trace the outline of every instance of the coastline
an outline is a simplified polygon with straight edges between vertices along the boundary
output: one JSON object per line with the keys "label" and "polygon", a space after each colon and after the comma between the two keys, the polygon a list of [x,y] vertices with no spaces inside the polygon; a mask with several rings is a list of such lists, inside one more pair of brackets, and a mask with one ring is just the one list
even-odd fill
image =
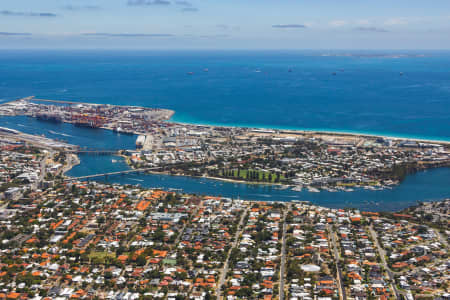
{"label": "coastline", "polygon": [[343,130],[319,129],[312,129],[273,127],[263,127],[248,125],[231,125],[208,123],[200,123],[189,121],[190,122],[178,121],[170,119],[166,122],[176,124],[185,125],[208,126],[218,127],[225,128],[242,128],[260,130],[274,130],[283,131],[287,133],[296,134],[301,134],[305,135],[309,134],[324,135],[336,136],[341,137],[358,137],[379,138],[383,138],[395,140],[404,140],[421,142],[428,143],[438,143],[443,144],[450,145],[450,136],[447,141],[446,139],[440,139],[417,137],[411,137],[392,134],[380,134],[372,133],[347,131]]}
{"label": "coastline", "polygon": [[[435,143],[444,144],[450,147],[450,138],[423,137],[405,136],[400,133],[399,134],[393,133],[373,133],[353,131],[337,129],[336,130],[330,129],[300,128],[279,126],[272,126],[245,124],[227,124],[208,122],[197,122],[194,120],[187,120],[189,121],[180,120],[175,117],[176,111],[168,108],[136,106],[130,105],[119,105],[103,104],[83,102],[57,100],[39,99],[30,96],[27,97],[0,103],[0,106],[23,100],[30,101],[40,101],[52,103],[88,104],[89,105],[107,105],[125,108],[130,107],[161,110],[167,114],[163,122],[167,122],[169,124],[174,124],[190,126],[202,126],[224,128],[241,128],[257,130],[272,130],[281,131],[286,134],[303,135],[329,135],[327,136],[362,138],[381,138],[395,140],[403,140],[427,143]],[[144,135],[148,133],[135,131],[133,132],[123,132],[127,134]],[[100,129],[109,130],[113,131],[113,128],[106,126],[101,126]],[[0,117],[7,116],[20,116],[18,115],[6,115],[0,114]],[[67,121],[63,121],[64,123],[73,124],[73,122]]]}

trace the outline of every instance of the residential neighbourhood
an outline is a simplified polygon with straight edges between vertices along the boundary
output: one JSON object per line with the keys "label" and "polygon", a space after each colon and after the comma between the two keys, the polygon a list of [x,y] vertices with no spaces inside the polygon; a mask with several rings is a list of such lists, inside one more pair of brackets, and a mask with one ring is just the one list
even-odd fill
{"label": "residential neighbourhood", "polygon": [[378,236],[378,242],[381,246],[386,256],[387,264],[387,269],[393,274],[395,281],[400,293],[404,294],[408,297],[414,296],[416,297],[428,294],[437,295],[448,289],[449,285],[449,271],[450,263],[448,255],[448,245],[447,241],[438,230],[423,224],[418,224],[412,220],[412,216],[404,214],[394,214],[395,219],[380,219],[374,220],[373,225]]}
{"label": "residential neighbourhood", "polygon": [[432,203],[422,203],[396,213],[326,208],[302,201],[282,202],[261,202],[144,188],[138,185],[124,185],[63,179],[63,172],[77,162],[75,154],[10,140],[4,137],[0,142],[0,299],[228,299],[296,299],[449,299],[449,276],[450,262],[448,256],[449,229],[448,224],[449,199]]}

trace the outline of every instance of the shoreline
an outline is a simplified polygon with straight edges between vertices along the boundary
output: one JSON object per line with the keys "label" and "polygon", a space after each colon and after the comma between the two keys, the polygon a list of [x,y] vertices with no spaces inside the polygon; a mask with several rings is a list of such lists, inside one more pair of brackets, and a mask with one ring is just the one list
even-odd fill
{"label": "shoreline", "polygon": [[299,134],[306,135],[310,134],[323,135],[327,135],[341,137],[357,137],[378,138],[382,138],[396,140],[401,140],[416,141],[420,142],[431,143],[430,142],[443,144],[450,145],[450,137],[448,140],[432,139],[423,138],[407,137],[398,136],[386,134],[380,134],[359,132],[343,131],[338,130],[334,131],[333,130],[305,129],[292,129],[276,127],[256,127],[249,125],[219,125],[204,123],[187,122],[179,121],[173,121],[169,120],[166,122],[170,123],[182,125],[190,125],[210,127],[231,128],[243,128],[257,130],[271,130],[282,131],[287,134]]}
{"label": "shoreline", "polygon": [[65,166],[63,171],[61,173],[62,176],[67,177],[71,177],[65,174],[73,169],[76,166],[80,164],[81,164],[81,160],[80,160],[79,156],[73,153],[69,155],[71,156],[72,160],[70,161],[71,163]]}
{"label": "shoreline", "polygon": [[[141,106],[127,105],[121,105],[103,104],[83,102],[56,100],[40,99],[31,96],[1,103],[0,106],[23,100],[32,102],[35,101],[39,102],[40,101],[51,103],[83,104],[92,105],[107,105],[125,108],[130,107],[153,109],[164,111],[168,114],[166,119],[162,121],[170,124],[174,124],[190,126],[198,126],[224,128],[243,128],[251,130],[280,131],[285,134],[304,135],[326,135],[339,137],[370,138],[381,138],[395,140],[403,140],[427,143],[435,143],[444,144],[450,147],[450,137],[447,139],[401,136],[401,134],[397,135],[393,134],[383,134],[360,132],[355,131],[355,132],[343,130],[321,129],[309,129],[283,127],[256,125],[234,124],[222,124],[206,123],[191,121],[177,121],[175,116],[177,111],[167,108],[154,108]],[[126,134],[143,135],[148,134],[145,132],[132,131],[134,132],[122,132]],[[107,126],[101,126],[100,129],[115,131],[113,129]],[[19,115],[8,115],[0,114],[0,117],[9,116],[21,116]],[[65,123],[71,124],[74,126],[72,122],[62,121]],[[30,117],[35,117],[24,114],[23,115]]]}

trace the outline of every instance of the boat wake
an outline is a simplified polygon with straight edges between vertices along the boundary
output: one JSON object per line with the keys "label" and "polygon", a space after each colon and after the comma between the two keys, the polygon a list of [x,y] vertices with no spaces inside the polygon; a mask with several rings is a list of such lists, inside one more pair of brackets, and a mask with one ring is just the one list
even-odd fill
{"label": "boat wake", "polygon": [[142,182],[145,180],[139,179],[129,178],[129,179],[135,181]]}
{"label": "boat wake", "polygon": [[59,135],[67,137],[73,137],[73,136],[68,134],[56,132],[51,130],[49,130],[49,133],[57,135]]}

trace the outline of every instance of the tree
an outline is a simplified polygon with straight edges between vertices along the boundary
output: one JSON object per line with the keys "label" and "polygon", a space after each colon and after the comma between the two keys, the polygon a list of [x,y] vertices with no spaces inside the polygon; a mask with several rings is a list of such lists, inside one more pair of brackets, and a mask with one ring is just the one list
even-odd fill
{"label": "tree", "polygon": [[136,264],[139,266],[143,266],[145,265],[147,261],[146,262],[146,258],[144,254],[139,255],[136,259]]}
{"label": "tree", "polygon": [[253,293],[251,289],[247,287],[246,287],[239,289],[237,293],[236,294],[237,297],[244,297],[248,298],[248,297],[252,296]]}
{"label": "tree", "polygon": [[155,232],[153,236],[153,238],[156,242],[157,241],[163,242],[164,240],[165,234],[163,230],[159,227]]}

